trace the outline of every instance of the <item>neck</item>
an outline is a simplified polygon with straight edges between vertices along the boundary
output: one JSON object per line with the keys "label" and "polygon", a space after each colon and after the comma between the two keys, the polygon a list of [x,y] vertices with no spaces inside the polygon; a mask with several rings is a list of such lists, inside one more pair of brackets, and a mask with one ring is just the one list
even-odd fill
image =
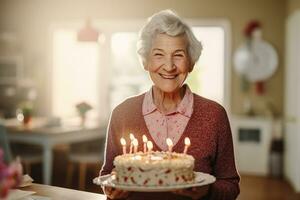
{"label": "neck", "polygon": [[184,86],[173,92],[169,93],[163,91],[158,88],[159,87],[153,86],[153,88],[152,92],[154,104],[156,105],[161,112],[166,113],[172,111],[176,109],[178,105],[181,101],[184,96],[186,88],[185,86]]}

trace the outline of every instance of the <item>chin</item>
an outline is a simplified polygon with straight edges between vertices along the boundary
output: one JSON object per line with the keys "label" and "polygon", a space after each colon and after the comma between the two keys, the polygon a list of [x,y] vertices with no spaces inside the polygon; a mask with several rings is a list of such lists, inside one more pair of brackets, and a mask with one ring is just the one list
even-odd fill
{"label": "chin", "polygon": [[178,91],[181,87],[176,85],[172,85],[174,86],[163,84],[165,85],[155,85],[157,88],[166,93],[172,93]]}

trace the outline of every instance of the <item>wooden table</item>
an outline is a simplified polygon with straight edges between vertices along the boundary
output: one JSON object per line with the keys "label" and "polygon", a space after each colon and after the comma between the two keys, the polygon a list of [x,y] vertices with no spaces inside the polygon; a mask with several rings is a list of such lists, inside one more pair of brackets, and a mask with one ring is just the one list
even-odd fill
{"label": "wooden table", "polygon": [[31,186],[23,187],[25,188],[20,188],[21,190],[32,191],[36,192],[35,196],[36,195],[42,196],[49,197],[53,200],[105,200],[107,199],[105,195],[81,191],[70,189],[52,186],[39,184],[32,184]]}
{"label": "wooden table", "polygon": [[6,127],[8,134],[8,138],[10,142],[16,142],[32,144],[36,144],[42,146],[43,152],[43,183],[47,185],[51,184],[52,171],[53,159],[53,155],[52,151],[55,145],[62,144],[68,144],[76,142],[88,141],[105,137],[105,127],[98,124],[94,124],[92,123],[85,126],[73,125],[66,125],[50,127],[38,126],[25,127],[23,126],[11,126],[8,122]]}

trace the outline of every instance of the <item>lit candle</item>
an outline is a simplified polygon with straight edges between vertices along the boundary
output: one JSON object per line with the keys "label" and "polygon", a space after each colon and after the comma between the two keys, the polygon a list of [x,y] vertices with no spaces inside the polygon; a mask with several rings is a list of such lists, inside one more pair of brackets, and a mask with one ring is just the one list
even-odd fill
{"label": "lit candle", "polygon": [[153,147],[153,143],[151,141],[147,141],[147,146],[149,155],[152,151]]}
{"label": "lit candle", "polygon": [[126,154],[126,140],[122,137],[120,140],[122,146],[123,152],[123,154]]}
{"label": "lit candle", "polygon": [[172,152],[173,144],[172,140],[169,138],[168,139],[167,137],[166,142],[168,146],[168,150],[170,154]]}
{"label": "lit candle", "polygon": [[129,136],[130,136],[131,143],[130,141],[130,147],[129,154],[131,154],[133,150],[133,141],[135,138],[133,134],[131,132]]}
{"label": "lit candle", "polygon": [[184,140],[185,145],[184,150],[184,152],[182,153],[186,154],[188,150],[188,148],[191,144],[190,140],[187,136]]}
{"label": "lit candle", "polygon": [[134,149],[134,153],[137,153],[138,145],[138,140],[135,138],[132,143],[133,143]]}
{"label": "lit candle", "polygon": [[144,145],[143,143],[143,152],[146,153],[147,149],[147,142],[148,140],[146,136],[144,134],[142,137]]}

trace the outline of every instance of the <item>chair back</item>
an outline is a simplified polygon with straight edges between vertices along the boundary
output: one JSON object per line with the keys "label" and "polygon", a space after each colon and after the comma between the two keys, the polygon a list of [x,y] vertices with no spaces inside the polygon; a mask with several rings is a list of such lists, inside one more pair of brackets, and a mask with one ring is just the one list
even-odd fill
{"label": "chair back", "polygon": [[7,163],[11,162],[12,158],[12,155],[10,146],[9,141],[7,135],[6,128],[2,125],[0,123],[0,148],[2,148],[4,153],[4,161]]}

